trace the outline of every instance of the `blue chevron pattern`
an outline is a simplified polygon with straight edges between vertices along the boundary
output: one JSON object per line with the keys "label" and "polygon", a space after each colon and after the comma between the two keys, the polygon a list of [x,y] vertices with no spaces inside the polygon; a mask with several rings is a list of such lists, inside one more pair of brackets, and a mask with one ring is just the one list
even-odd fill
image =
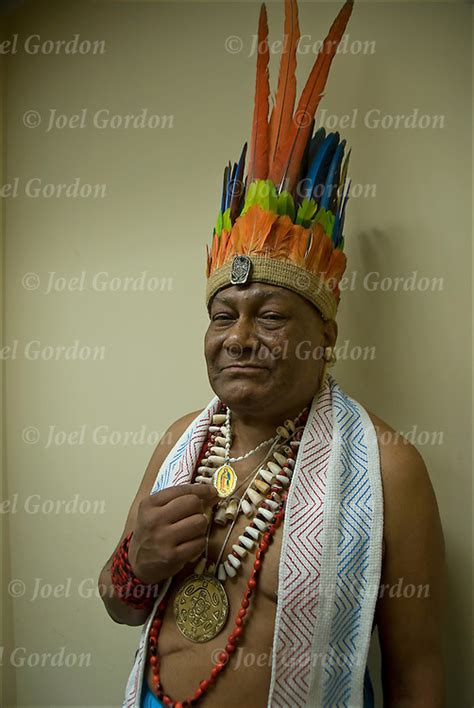
{"label": "blue chevron pattern", "polygon": [[215,396],[207,407],[191,423],[165,459],[160,469],[150,494],[152,494],[171,485],[175,485],[186,482],[190,479],[198,458],[202,445],[206,438],[208,429],[212,416],[216,412],[219,402]]}
{"label": "blue chevron pattern", "polygon": [[169,482],[176,465],[179,463],[185,450],[188,445],[193,433],[194,426],[186,430],[186,435],[176,443],[175,447],[171,451],[169,459],[166,459],[156,479],[150,494],[152,494],[169,486]]}
{"label": "blue chevron pattern", "polygon": [[272,708],[282,708],[308,705],[309,677],[311,673],[311,652],[319,602],[320,586],[320,569],[322,558],[323,507],[325,497],[326,477],[331,447],[332,428],[331,395],[327,386],[321,394],[318,405],[307,425],[307,441],[300,451],[292,480],[293,495],[289,499],[284,523],[288,526],[287,546],[281,557],[285,559],[283,582],[279,590],[280,619],[276,636],[276,652],[275,672],[277,677],[271,701]]}
{"label": "blue chevron pattern", "polygon": [[336,384],[333,389],[335,415],[341,436],[341,455],[340,504],[338,529],[339,541],[338,546],[336,592],[328,655],[332,660],[326,662],[324,669],[322,704],[325,708],[345,708],[356,703],[356,697],[351,695],[353,665],[362,659],[358,656],[361,609],[366,595],[368,582],[366,573],[369,562],[370,534],[372,514],[372,493],[368,473],[367,445],[364,436],[364,427],[358,410],[353,401],[344,394]]}

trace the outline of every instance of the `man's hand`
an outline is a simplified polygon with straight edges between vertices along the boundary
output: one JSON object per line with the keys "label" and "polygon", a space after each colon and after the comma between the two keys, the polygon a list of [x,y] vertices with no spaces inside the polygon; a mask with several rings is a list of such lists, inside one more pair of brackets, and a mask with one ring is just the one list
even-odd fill
{"label": "man's hand", "polygon": [[209,518],[205,514],[219,499],[216,489],[212,485],[184,484],[167,488],[141,499],[138,509],[137,520],[129,548],[129,561],[135,575],[144,583],[157,583],[170,577],[183,568],[185,564],[197,559],[205,549],[205,541]]}

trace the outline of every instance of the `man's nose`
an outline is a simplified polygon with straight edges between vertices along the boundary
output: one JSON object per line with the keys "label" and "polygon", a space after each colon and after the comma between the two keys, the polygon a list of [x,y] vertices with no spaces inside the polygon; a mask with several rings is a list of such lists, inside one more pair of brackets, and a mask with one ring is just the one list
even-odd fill
{"label": "man's nose", "polygon": [[240,316],[234,323],[228,332],[224,346],[238,345],[242,349],[251,347],[256,344],[257,340],[254,323],[251,318]]}

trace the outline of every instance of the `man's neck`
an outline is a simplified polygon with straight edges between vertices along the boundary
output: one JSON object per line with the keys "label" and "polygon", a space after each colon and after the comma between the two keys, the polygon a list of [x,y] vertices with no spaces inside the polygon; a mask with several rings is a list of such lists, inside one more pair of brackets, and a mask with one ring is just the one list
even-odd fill
{"label": "man's neck", "polygon": [[270,411],[263,411],[259,414],[231,410],[231,424],[232,436],[231,457],[237,457],[245,454],[265,440],[273,437],[276,433],[277,426],[283,425],[285,420],[290,419],[294,420],[302,411],[306,405],[311,405],[311,400],[300,405],[291,407],[285,411],[281,411],[275,414]]}

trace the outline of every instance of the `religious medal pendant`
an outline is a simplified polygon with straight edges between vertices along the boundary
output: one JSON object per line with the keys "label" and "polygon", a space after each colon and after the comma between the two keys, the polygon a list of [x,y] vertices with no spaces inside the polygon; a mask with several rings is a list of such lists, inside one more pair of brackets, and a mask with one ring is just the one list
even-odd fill
{"label": "religious medal pendant", "polygon": [[225,498],[233,494],[237,484],[237,476],[231,464],[225,463],[216,470],[213,475],[213,485],[217,490],[219,497]]}
{"label": "religious medal pendant", "polygon": [[206,571],[202,573],[195,573],[187,578],[180,587],[175,598],[173,607],[177,625],[182,634],[191,641],[198,643],[210,641],[219,634],[226,622],[229,610],[229,602],[223,584],[213,575]]}

